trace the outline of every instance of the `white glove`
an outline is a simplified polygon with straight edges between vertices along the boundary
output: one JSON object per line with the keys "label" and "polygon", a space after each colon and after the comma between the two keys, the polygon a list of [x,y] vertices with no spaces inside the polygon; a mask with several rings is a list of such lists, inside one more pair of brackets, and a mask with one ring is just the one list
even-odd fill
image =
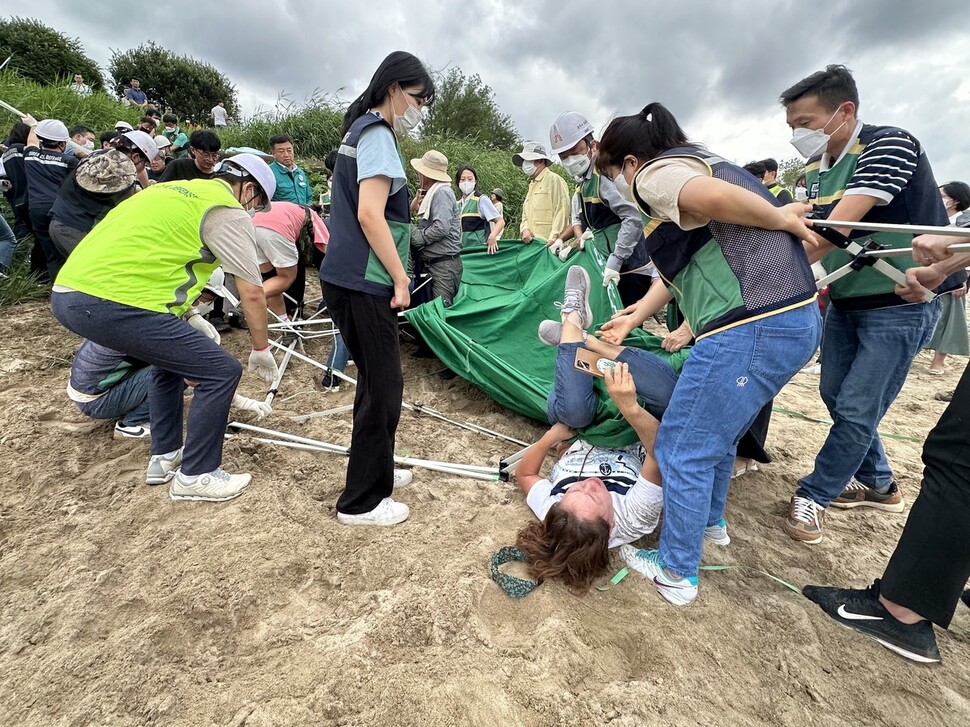
{"label": "white glove", "polygon": [[252,350],[249,358],[248,369],[249,373],[254,373],[266,383],[272,383],[275,379],[278,373],[278,366],[272,353],[268,347],[262,350]]}
{"label": "white glove", "polygon": [[38,121],[30,114],[25,114],[22,118],[23,123],[30,127],[34,127],[38,125]]}
{"label": "white glove", "polygon": [[587,229],[580,238],[579,242],[579,246],[580,250],[585,250],[585,242],[593,240],[594,234],[591,229]]}
{"label": "white glove", "polygon": [[257,417],[257,420],[261,420],[272,412],[271,404],[243,396],[237,393],[233,398],[232,405],[238,409],[255,413]]}
{"label": "white glove", "polygon": [[562,239],[556,238],[554,242],[548,247],[550,254],[558,255],[564,246]]}
{"label": "white glove", "polygon": [[620,273],[617,271],[608,268],[604,270],[603,279],[603,287],[608,287],[612,282],[617,284],[620,280]]}
{"label": "white glove", "polygon": [[575,248],[572,243],[567,243],[559,253],[558,257],[559,257],[561,261],[565,262]]}
{"label": "white glove", "polygon": [[187,319],[187,323],[217,344],[221,344],[221,337],[219,333],[212,324],[199,314],[195,314]]}

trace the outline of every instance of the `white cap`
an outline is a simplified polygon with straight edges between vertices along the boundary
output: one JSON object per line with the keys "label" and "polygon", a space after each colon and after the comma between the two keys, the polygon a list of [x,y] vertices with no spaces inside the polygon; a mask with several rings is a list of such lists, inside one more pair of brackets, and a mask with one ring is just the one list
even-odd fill
{"label": "white cap", "polygon": [[276,179],[270,167],[258,155],[247,153],[242,153],[225,160],[216,171],[216,174],[225,173],[226,168],[235,165],[243,169],[254,178],[265,194],[268,202],[274,197],[276,189]]}
{"label": "white cap", "polygon": [[149,162],[155,159],[158,154],[158,147],[154,139],[148,133],[138,130],[134,130],[123,133],[122,136],[135,144]]}
{"label": "white cap", "polygon": [[52,119],[48,119],[39,122],[35,128],[35,132],[37,137],[46,141],[57,142],[68,142],[70,139],[68,129],[62,121]]}
{"label": "white cap", "polygon": [[581,140],[594,133],[594,129],[586,117],[578,112],[570,111],[562,114],[557,118],[550,130],[550,141],[553,153],[558,154],[570,149]]}
{"label": "white cap", "polygon": [[120,130],[131,131],[133,128],[131,124],[127,122],[123,121],[118,121],[114,126],[114,130]]}

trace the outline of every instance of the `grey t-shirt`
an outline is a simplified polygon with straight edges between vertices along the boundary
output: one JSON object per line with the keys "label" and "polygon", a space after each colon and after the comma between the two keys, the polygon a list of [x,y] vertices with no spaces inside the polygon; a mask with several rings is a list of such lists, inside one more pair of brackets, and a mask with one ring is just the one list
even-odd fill
{"label": "grey t-shirt", "polygon": [[459,212],[455,193],[449,185],[437,188],[431,201],[428,219],[421,219],[415,229],[413,227],[411,240],[420,257],[425,260],[432,260],[461,253],[460,225]]}
{"label": "grey t-shirt", "polygon": [[257,246],[253,221],[245,210],[227,207],[214,207],[207,212],[201,224],[200,236],[203,243],[220,261],[224,271],[262,288],[262,281],[257,262]]}

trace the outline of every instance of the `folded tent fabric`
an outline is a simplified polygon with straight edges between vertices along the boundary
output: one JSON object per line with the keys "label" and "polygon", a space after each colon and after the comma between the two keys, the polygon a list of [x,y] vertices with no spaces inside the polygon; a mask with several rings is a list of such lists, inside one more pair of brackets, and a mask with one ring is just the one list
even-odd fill
{"label": "folded tent fabric", "polygon": [[[461,287],[452,307],[444,308],[439,298],[406,312],[406,317],[442,362],[501,405],[533,419],[545,422],[547,396],[553,385],[556,349],[541,343],[536,335],[540,321],[559,318],[559,310],[553,303],[561,300],[567,270],[573,264],[585,266],[593,280],[601,280],[608,253],[605,239],[596,238],[581,254],[574,253],[565,264],[539,244],[525,245],[521,240],[505,239],[495,255],[478,249],[462,252],[463,273]],[[610,401],[602,379],[595,382],[600,401],[593,425],[582,431],[583,438],[597,446],[625,446],[637,441],[636,435]],[[661,338],[643,331],[635,331],[625,343],[656,353],[679,371],[688,353],[686,348],[672,355],[661,348]],[[621,306],[615,288],[590,287],[590,302],[597,328]]]}

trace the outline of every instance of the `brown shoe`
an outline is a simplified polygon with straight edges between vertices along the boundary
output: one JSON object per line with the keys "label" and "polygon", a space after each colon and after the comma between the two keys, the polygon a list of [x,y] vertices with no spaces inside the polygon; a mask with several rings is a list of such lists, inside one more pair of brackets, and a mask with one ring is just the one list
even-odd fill
{"label": "brown shoe", "polygon": [[904,501],[896,483],[892,483],[887,493],[881,493],[853,477],[838,498],[831,503],[832,506],[843,509],[850,509],[858,507],[869,507],[895,513],[901,513],[904,509]]}
{"label": "brown shoe", "polygon": [[809,498],[801,497],[796,495],[791,499],[790,511],[783,525],[783,529],[792,539],[809,544],[816,544],[823,540],[824,509]]}
{"label": "brown shoe", "polygon": [[946,391],[935,394],[934,398],[937,400],[947,402],[951,402],[954,393],[953,389],[949,391]]}

